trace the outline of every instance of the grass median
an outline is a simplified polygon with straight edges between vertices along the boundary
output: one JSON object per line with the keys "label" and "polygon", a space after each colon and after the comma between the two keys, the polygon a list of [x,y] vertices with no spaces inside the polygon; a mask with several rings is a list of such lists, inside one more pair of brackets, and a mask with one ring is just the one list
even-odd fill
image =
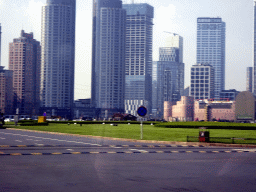
{"label": "grass median", "polygon": [[[124,124],[120,124],[117,126],[112,126],[108,124],[88,124],[80,126],[79,124],[49,124],[49,126],[20,126],[14,127],[16,126],[10,126],[12,127],[20,129],[35,130],[52,132],[85,135],[99,136],[117,138],[135,139],[138,140],[140,139],[140,125]],[[192,129],[194,128],[165,128],[157,127],[150,125],[143,125],[143,140],[173,141],[177,141],[186,142],[187,140],[187,136],[199,136],[199,128]],[[249,138],[256,138],[256,130],[237,130],[215,129],[208,130],[210,133],[210,137],[226,137]]]}

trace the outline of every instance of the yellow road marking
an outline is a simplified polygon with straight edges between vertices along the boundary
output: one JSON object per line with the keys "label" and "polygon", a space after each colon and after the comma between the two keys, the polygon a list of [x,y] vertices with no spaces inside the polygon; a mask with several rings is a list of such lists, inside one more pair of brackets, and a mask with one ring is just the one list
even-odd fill
{"label": "yellow road marking", "polygon": [[170,151],[173,153],[179,153],[179,151]]}
{"label": "yellow road marking", "polygon": [[193,153],[193,151],[186,151],[186,153]]}
{"label": "yellow road marking", "polygon": [[143,147],[140,145],[134,145],[137,147]]}
{"label": "yellow road marking", "polygon": [[81,154],[81,152],[71,152],[71,154]]}
{"label": "yellow road marking", "polygon": [[129,147],[129,145],[121,145],[124,147]]}
{"label": "yellow road marking", "polygon": [[58,152],[54,152],[56,153],[52,153],[52,155],[62,155],[62,153]]}
{"label": "yellow road marking", "polygon": [[224,151],[227,153],[231,153],[231,151]]}
{"label": "yellow road marking", "polygon": [[160,147],[166,147],[166,145],[160,145]]}
{"label": "yellow road marking", "polygon": [[131,154],[134,152],[128,151],[124,152],[126,153]]}
{"label": "yellow road marking", "polygon": [[219,153],[219,151],[211,151],[214,153]]}
{"label": "yellow road marking", "polygon": [[206,153],[206,151],[199,151],[199,153]]}
{"label": "yellow road marking", "polygon": [[42,155],[42,153],[30,153],[33,155]]}
{"label": "yellow road marking", "polygon": [[7,148],[11,146],[7,145],[1,145],[0,147],[3,148]]}
{"label": "yellow road marking", "polygon": [[180,146],[186,147],[189,145],[182,145]]}
{"label": "yellow road marking", "polygon": [[162,151],[155,151],[158,153],[165,153]]}
{"label": "yellow road marking", "polygon": [[108,147],[116,147],[116,145],[111,145]]}
{"label": "yellow road marking", "polygon": [[17,145],[17,147],[28,147],[25,145]]}
{"label": "yellow road marking", "polygon": [[9,155],[13,156],[19,156],[23,154],[20,153],[13,153]]}

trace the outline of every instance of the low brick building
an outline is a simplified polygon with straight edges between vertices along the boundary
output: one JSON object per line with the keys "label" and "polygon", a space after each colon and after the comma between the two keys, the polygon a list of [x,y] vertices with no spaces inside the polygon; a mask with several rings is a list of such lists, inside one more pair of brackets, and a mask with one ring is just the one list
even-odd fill
{"label": "low brick building", "polygon": [[194,117],[194,98],[192,97],[186,96],[182,96],[180,101],[177,102],[175,106],[174,104],[172,107],[172,117],[168,120],[173,121],[193,121]]}
{"label": "low brick building", "polygon": [[209,121],[220,120],[235,121],[235,101],[220,101],[202,100],[198,100],[194,102],[194,120],[197,121]]}

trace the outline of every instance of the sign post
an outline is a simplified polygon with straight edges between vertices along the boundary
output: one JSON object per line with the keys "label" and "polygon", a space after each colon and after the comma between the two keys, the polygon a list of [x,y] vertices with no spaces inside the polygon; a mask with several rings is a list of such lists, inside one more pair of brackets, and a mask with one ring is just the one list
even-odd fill
{"label": "sign post", "polygon": [[[142,117],[146,116],[147,112],[147,108],[143,106],[142,106],[138,108],[137,113],[138,115]],[[143,122],[141,119],[141,125],[140,123],[141,127],[141,141],[143,138]]]}

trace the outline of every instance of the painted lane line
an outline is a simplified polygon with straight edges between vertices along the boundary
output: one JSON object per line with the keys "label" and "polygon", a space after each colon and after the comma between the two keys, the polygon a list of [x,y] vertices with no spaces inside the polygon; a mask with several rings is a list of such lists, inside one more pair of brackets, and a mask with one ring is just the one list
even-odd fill
{"label": "painted lane line", "polygon": [[20,140],[14,140],[17,142],[23,142]]}
{"label": "painted lane line", "polygon": [[44,155],[41,153],[30,153],[33,155]]}
{"label": "painted lane line", "polygon": [[7,138],[0,138],[0,139],[5,140]]}
{"label": "painted lane line", "polygon": [[71,154],[78,155],[76,154],[81,154],[81,152],[71,152]]}
{"label": "painted lane line", "polygon": [[23,154],[19,153],[13,153],[9,155],[13,156],[21,156]]}
{"label": "painted lane line", "polygon": [[102,145],[96,144],[91,144],[89,145],[96,146],[100,146]]}
{"label": "painted lane line", "polygon": [[62,153],[58,152],[54,152],[56,153],[52,153],[52,155],[62,155]]}
{"label": "painted lane line", "polygon": [[29,141],[32,140],[34,139],[32,139],[25,139]]}
{"label": "painted lane line", "polygon": [[[110,151],[106,152],[106,151],[101,152],[95,151],[91,151],[93,152],[75,152],[63,153],[59,152],[49,153],[26,153],[28,154],[16,153],[6,154],[2,152],[0,152],[0,156],[13,156],[30,155],[65,155],[69,154],[70,155],[75,154],[73,155],[84,154],[142,154],[147,152],[139,151],[117,151],[119,152],[114,151]],[[190,152],[197,153],[202,153],[203,151],[150,151],[146,153],[155,153],[153,154],[161,153],[186,153]],[[213,151],[205,151],[207,153],[213,153]],[[223,151],[222,152],[228,153],[231,151]],[[241,151],[245,153],[248,151]]]}

